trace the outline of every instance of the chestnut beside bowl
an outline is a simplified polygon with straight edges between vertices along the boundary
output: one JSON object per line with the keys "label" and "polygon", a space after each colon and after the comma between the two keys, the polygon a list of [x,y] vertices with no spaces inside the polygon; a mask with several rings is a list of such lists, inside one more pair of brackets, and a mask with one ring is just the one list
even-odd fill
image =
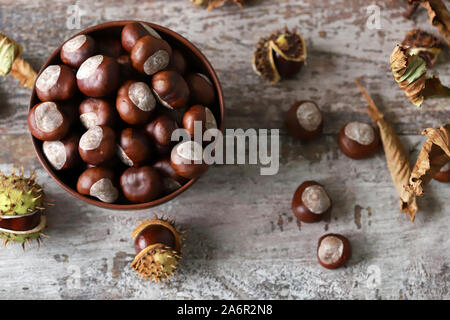
{"label": "chestnut beside bowl", "polygon": [[[215,116],[218,124],[218,128],[223,132],[224,128],[225,108],[223,93],[221,85],[216,73],[211,64],[198,48],[189,41],[177,33],[164,27],[148,22],[136,20],[122,20],[109,22],[90,27],[72,36],[83,34],[93,35],[97,37],[100,35],[113,35],[120,39],[120,33],[123,26],[129,23],[136,22],[145,23],[157,31],[173,47],[181,51],[189,61],[189,65],[193,64],[198,71],[207,75],[213,83],[215,87],[217,95],[217,103],[211,110]],[[43,142],[31,136],[35,152],[41,164],[48,173],[62,188],[75,197],[87,203],[100,207],[113,210],[136,210],[154,207],[169,201],[173,199],[193,185],[198,178],[190,180],[180,188],[168,195],[156,200],[150,202],[135,204],[131,204],[119,199],[117,203],[110,204],[79,194],[76,190],[76,185],[77,177],[72,173],[60,171],[55,171],[47,160],[42,151],[42,144]],[[60,57],[60,51],[64,41],[50,56],[39,71],[38,76],[48,66],[52,64],[62,64]],[[40,102],[37,96],[35,85],[32,91],[29,107],[29,111],[36,104]]]}

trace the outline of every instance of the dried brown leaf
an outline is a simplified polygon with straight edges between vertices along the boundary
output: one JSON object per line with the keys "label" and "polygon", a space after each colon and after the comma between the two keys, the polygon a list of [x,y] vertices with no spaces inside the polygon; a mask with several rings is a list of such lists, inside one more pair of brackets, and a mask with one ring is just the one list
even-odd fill
{"label": "dried brown leaf", "polygon": [[13,77],[19,80],[20,85],[32,89],[37,76],[37,74],[34,70],[29,64],[29,63],[24,60],[20,58],[16,58],[14,62],[10,73]]}
{"label": "dried brown leaf", "polygon": [[445,5],[442,0],[409,0],[410,3],[420,3],[423,7],[427,9],[431,24],[437,28],[441,34],[446,40],[449,45],[450,43],[450,13]]}

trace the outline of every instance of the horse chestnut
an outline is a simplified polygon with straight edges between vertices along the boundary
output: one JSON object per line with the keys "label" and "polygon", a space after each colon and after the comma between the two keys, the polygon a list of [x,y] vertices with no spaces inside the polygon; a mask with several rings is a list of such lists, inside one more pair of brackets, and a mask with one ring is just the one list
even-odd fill
{"label": "horse chestnut", "polygon": [[162,182],[165,193],[169,194],[180,188],[183,185],[188,182],[188,179],[182,177],[177,174],[173,168],[170,162],[170,157],[166,157],[160,159],[153,164],[153,167],[157,169],[160,174],[162,178]]}
{"label": "horse chestnut", "polygon": [[141,73],[148,75],[152,75],[168,66],[172,55],[172,50],[169,44],[165,40],[149,35],[147,35],[136,41],[131,51],[130,55],[133,67]]}
{"label": "horse chestnut", "polygon": [[70,122],[58,103],[47,101],[49,102],[43,102],[36,105],[32,108],[28,115],[28,126],[30,131],[33,136],[40,140],[49,141],[55,141],[64,138],[69,130]]}
{"label": "horse chestnut", "polygon": [[307,141],[312,140],[318,137],[322,133],[323,127],[323,118],[322,113],[316,104],[312,101],[301,101],[294,104],[290,109],[287,114],[285,121],[288,133],[292,136],[300,140]]}
{"label": "horse chestnut", "polygon": [[69,66],[73,68],[79,68],[83,62],[94,54],[96,50],[96,47],[94,39],[88,35],[78,35],[69,40],[65,42],[60,51],[60,55],[62,62]]}
{"label": "horse chestnut", "polygon": [[120,140],[120,144],[117,146],[118,150],[118,155],[122,162],[129,166],[140,166],[145,163],[149,161],[151,156],[151,152],[150,143],[147,137],[134,128],[126,128],[121,133]]}
{"label": "horse chestnut", "polygon": [[184,75],[186,73],[187,67],[187,63],[185,58],[182,53],[178,50],[174,48],[172,55],[169,65],[167,66],[165,70],[169,70],[174,71],[180,74],[180,75]]}
{"label": "horse chestnut", "polygon": [[198,178],[207,171],[208,165],[204,162],[203,155],[203,148],[198,142],[194,141],[189,141],[185,142],[178,143],[172,150],[171,155],[171,165],[175,171],[178,175],[185,178],[190,179]]}
{"label": "horse chestnut", "polygon": [[80,157],[78,152],[79,136],[75,134],[73,134],[59,141],[44,141],[42,148],[43,152],[47,159],[55,170],[62,170],[71,169],[77,166],[80,162]]}
{"label": "horse chestnut", "polygon": [[110,203],[114,203],[117,199],[119,195],[118,189],[114,186],[114,173],[112,170],[100,167],[94,167],[86,170],[82,173],[78,179],[77,184],[77,191],[81,194],[91,196],[97,198],[103,202]]}
{"label": "horse chestnut", "polygon": [[359,122],[350,122],[342,128],[339,134],[338,143],[340,148],[344,154],[351,158],[356,159],[361,159],[369,157],[376,153],[379,145],[380,139],[378,132],[371,126],[365,123]]}
{"label": "horse chestnut", "polygon": [[138,40],[145,36],[149,35],[157,39],[161,39],[160,35],[152,28],[147,24],[135,22],[136,23],[130,23],[125,25],[122,30],[121,35],[121,40],[122,46],[127,52],[131,52],[137,40]]}
{"label": "horse chestnut", "polygon": [[303,222],[308,223],[317,222],[323,219],[323,215],[331,212],[332,203],[330,198],[322,185],[314,181],[306,181],[300,185],[294,194],[292,202],[292,210],[297,219]]}
{"label": "horse chestnut", "polygon": [[183,117],[182,121],[184,129],[193,137],[194,135],[194,126],[196,121],[200,121],[202,126],[202,133],[207,130],[212,128],[217,129],[217,123],[214,116],[210,110],[210,109],[201,105],[194,105],[186,111]]}
{"label": "horse chestnut", "polygon": [[186,107],[188,103],[190,93],[189,88],[186,82],[181,75],[174,71],[162,71],[155,74],[152,79],[152,87],[154,92],[161,104],[170,109],[177,109]]}
{"label": "horse chestnut", "polygon": [[125,196],[130,202],[137,203],[143,203],[152,201],[158,198],[161,194],[163,190],[163,187],[160,176],[157,170],[148,166],[144,166],[139,168],[129,168],[123,172],[120,178],[120,183],[122,191]]}
{"label": "horse chestnut", "polygon": [[77,88],[74,71],[70,68],[64,65],[50,65],[40,74],[36,81],[36,91],[38,98],[42,101],[57,101],[70,99],[76,92]]}
{"label": "horse chestnut", "polygon": [[175,130],[179,128],[177,122],[173,119],[167,115],[162,114],[157,117],[148,124],[146,125],[145,130],[146,134],[153,140],[156,145],[161,146],[169,146],[173,144],[173,141],[171,140],[172,134]]}
{"label": "horse chestnut", "polygon": [[317,251],[317,255],[319,263],[324,267],[328,269],[334,269],[338,268],[342,266],[351,258],[352,252],[351,244],[347,238],[339,234],[326,234],[319,239]]}
{"label": "horse chestnut", "polygon": [[122,55],[124,52],[121,43],[118,39],[107,37],[104,37],[97,39],[96,43],[99,54],[106,56],[111,57],[115,59]]}
{"label": "horse chestnut", "polygon": [[111,104],[108,100],[104,99],[96,98],[87,98],[82,101],[79,107],[80,120],[84,127],[88,129],[99,125],[103,125],[111,127],[113,126],[115,121],[115,117],[113,108]]}
{"label": "horse chestnut", "polygon": [[116,60],[110,57],[102,55],[97,55],[89,58],[81,64],[76,75],[78,87],[82,93],[90,97],[103,97],[108,95],[118,88],[120,79],[120,67]]}
{"label": "horse chestnut", "polygon": [[120,87],[116,100],[116,107],[119,114],[123,121],[127,122],[129,124],[141,124],[147,122],[154,112],[156,105],[156,101],[149,87],[145,83],[132,80],[129,80]]}
{"label": "horse chestnut", "polygon": [[199,73],[192,73],[186,76],[186,82],[189,88],[190,94],[190,102],[193,104],[199,104],[209,106],[213,105],[215,103],[216,97],[215,89],[212,83],[206,75]]}
{"label": "horse chestnut", "polygon": [[82,159],[87,163],[94,165],[99,165],[112,158],[115,154],[116,149],[115,138],[115,134],[113,130],[109,127],[102,125],[98,126],[95,126],[91,128],[85,133],[82,136],[79,142],[79,153]]}

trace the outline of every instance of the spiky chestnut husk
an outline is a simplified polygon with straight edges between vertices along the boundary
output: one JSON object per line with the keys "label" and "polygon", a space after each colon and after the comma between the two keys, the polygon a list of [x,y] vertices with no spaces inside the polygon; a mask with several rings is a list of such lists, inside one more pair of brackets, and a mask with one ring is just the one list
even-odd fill
{"label": "spiky chestnut husk", "polygon": [[410,48],[400,45],[398,45],[391,54],[390,60],[391,70],[395,80],[413,104],[417,106],[421,106],[425,99],[430,98],[450,97],[450,89],[442,84],[437,76],[426,77],[427,69],[425,60],[416,54],[416,52]]}
{"label": "spiky chestnut husk", "polygon": [[290,78],[299,72],[305,62],[307,55],[306,43],[301,35],[296,33],[296,31],[289,31],[286,27],[284,31],[278,31],[272,34],[268,37],[264,37],[260,39],[253,57],[253,68],[256,73],[272,83],[277,83],[283,78]]}
{"label": "spiky chestnut husk", "polygon": [[23,250],[25,248],[25,243],[31,246],[31,241],[36,240],[39,249],[42,241],[42,238],[47,236],[43,232],[46,226],[46,218],[44,215],[40,215],[40,221],[38,225],[32,229],[23,231],[18,231],[7,229],[0,228],[0,238],[4,239],[4,243],[5,247],[9,242],[15,242],[21,244]]}
{"label": "spiky chestnut husk", "polygon": [[159,219],[155,216],[153,220],[143,222],[133,231],[132,235],[135,242],[136,256],[132,262],[131,267],[140,274],[143,278],[152,280],[156,282],[160,282],[169,278],[177,268],[181,257],[182,233],[177,230],[175,226],[174,221]]}

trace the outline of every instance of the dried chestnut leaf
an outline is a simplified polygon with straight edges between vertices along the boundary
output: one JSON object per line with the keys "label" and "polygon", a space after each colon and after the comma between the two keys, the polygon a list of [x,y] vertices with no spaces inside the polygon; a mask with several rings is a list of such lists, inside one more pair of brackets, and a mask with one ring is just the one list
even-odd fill
{"label": "dried chestnut leaf", "polygon": [[450,13],[445,5],[442,0],[409,0],[409,3],[420,3],[423,7],[427,9],[431,24],[437,27],[442,36],[446,39],[447,43],[450,44]]}
{"label": "dried chestnut leaf", "polygon": [[441,41],[431,34],[421,30],[415,29],[417,30],[412,30],[407,33],[402,43],[402,46],[409,47],[412,54],[420,56],[421,58],[425,60],[427,67],[433,66],[442,50],[442,45]]}
{"label": "dried chestnut leaf", "polygon": [[237,5],[242,8],[244,4],[245,0],[189,0],[197,6],[207,6],[207,10],[211,10],[215,8],[220,7],[224,5],[228,2],[233,2]]}
{"label": "dried chestnut leaf", "polygon": [[408,192],[404,188],[408,183],[411,172],[411,168],[406,151],[403,145],[391,124],[386,120],[384,116],[379,110],[372,99],[367,93],[362,85],[360,85],[358,78],[356,82],[369,104],[368,111],[370,116],[380,129],[380,135],[385,153],[387,165],[399,196],[401,210],[409,215],[412,221],[413,221],[418,209],[415,195]]}
{"label": "dried chestnut leaf", "polygon": [[434,176],[444,165],[450,161],[450,123],[438,129],[430,128],[424,130],[421,134],[429,137],[422,147],[422,148],[412,172],[406,190],[415,195],[419,196],[423,194],[423,189],[431,180]]}

